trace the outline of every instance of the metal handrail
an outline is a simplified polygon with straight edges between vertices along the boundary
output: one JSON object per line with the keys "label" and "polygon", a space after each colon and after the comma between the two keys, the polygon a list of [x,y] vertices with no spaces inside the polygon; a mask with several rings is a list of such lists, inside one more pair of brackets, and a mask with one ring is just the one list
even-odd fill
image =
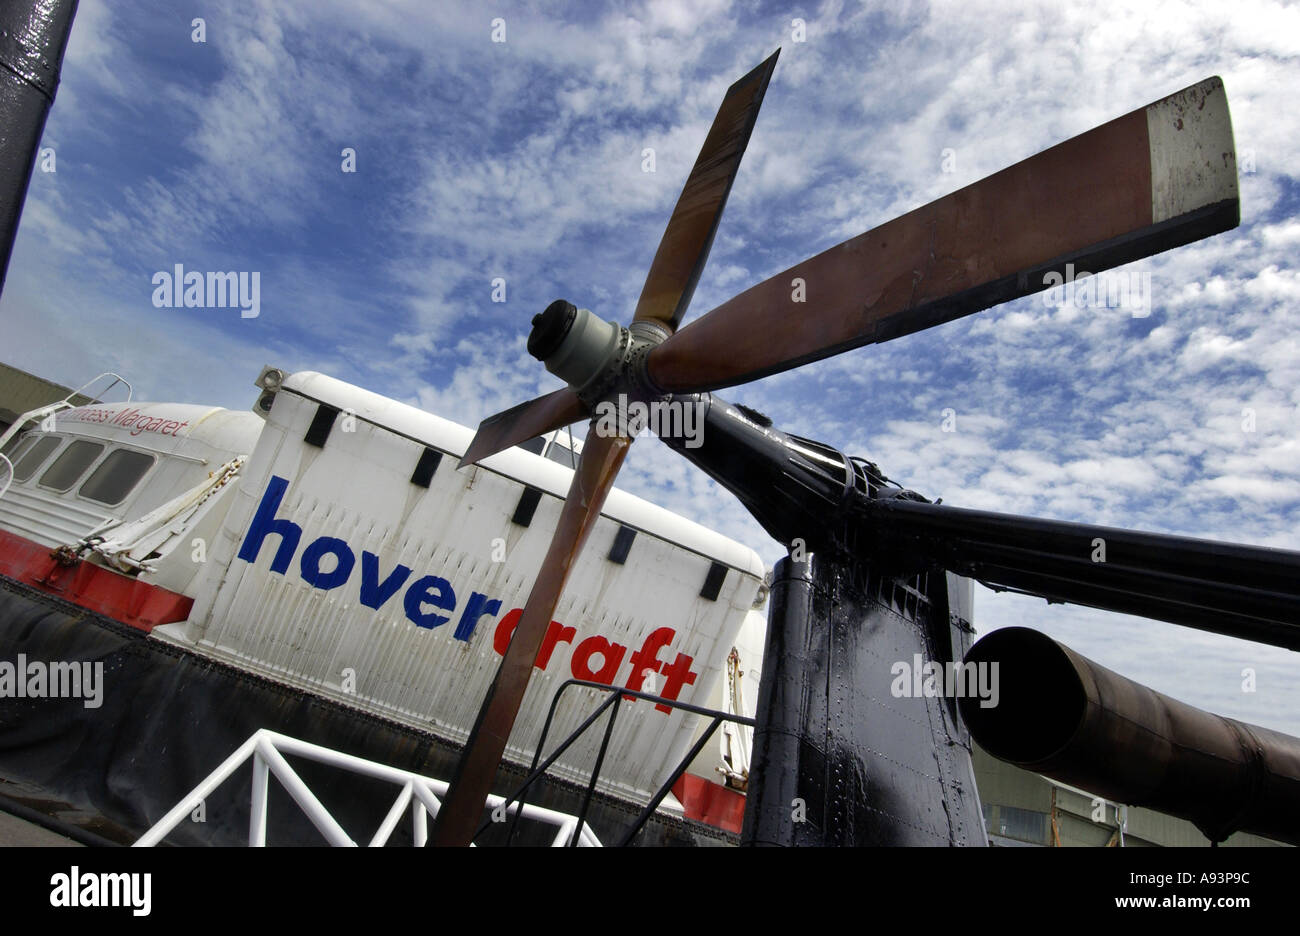
{"label": "metal handrail", "polygon": [[129,404],[133,398],[133,387],[131,383],[115,372],[105,372],[98,375],[72,392],[64,400],[70,403],[73,398],[79,394],[85,395],[84,391],[97,381],[105,377],[114,377],[113,381],[102,391],[101,396],[107,395],[119,382],[127,387],[127,399],[123,402]]}
{"label": "metal handrail", "polygon": [[[578,820],[586,829],[585,820],[607,750],[619,704],[625,699],[652,701],[676,709],[711,718],[710,725],[651,798],[617,845],[621,847],[629,845],[669,792],[674,784],[723,722],[732,722],[752,728],[756,727],[755,718],[718,711],[641,691],[580,679],[569,679],[560,686],[553,697],[531,765],[529,775],[515,792],[502,800],[509,807],[516,804],[527,810],[526,796],[529,789],[588,728],[608,709],[610,713],[602,743],[584,797]],[[565,691],[574,686],[593,689],[607,693],[608,697],[575,729],[565,738],[539,768],[538,764],[560,699]],[[506,837],[506,846],[511,845],[519,819],[517,812]],[[490,827],[491,823],[486,821],[475,833],[475,839]]]}
{"label": "metal handrail", "polygon": [[[357,845],[284,758],[285,753],[402,786],[397,797],[369,844],[371,848],[385,845],[407,807],[411,808],[414,844],[419,848],[427,844],[427,819],[430,814],[436,817],[449,783],[343,753],[265,729],[256,732],[138,840],[135,847],[154,847],[248,759],[254,759],[249,839],[249,846],[265,847],[270,776],[274,774],[301,809],[332,846],[353,846]],[[554,810],[523,804],[509,804],[500,796],[490,796],[486,805],[495,811],[504,808],[505,812],[554,825],[558,830],[551,847],[560,847],[568,843],[596,848],[602,844],[583,820]]]}
{"label": "metal handrail", "polygon": [[[64,409],[74,408],[72,400],[97,381],[104,377],[113,377],[114,381],[102,392],[106,394],[119,382],[127,386],[127,398],[126,403],[130,403],[133,397],[133,386],[118,374],[111,372],[106,372],[99,375],[76,390],[71,391],[65,398],[29,411],[19,416],[0,437],[0,448],[4,447],[11,439],[24,429],[28,422],[47,420],[56,413]],[[53,423],[50,423],[47,431],[53,431]]]}

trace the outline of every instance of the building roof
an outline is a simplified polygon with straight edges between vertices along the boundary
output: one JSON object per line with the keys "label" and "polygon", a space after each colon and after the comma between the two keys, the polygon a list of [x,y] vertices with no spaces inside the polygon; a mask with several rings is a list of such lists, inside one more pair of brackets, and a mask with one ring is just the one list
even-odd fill
{"label": "building roof", "polygon": [[[7,427],[20,415],[45,405],[65,399],[72,392],[70,388],[27,372],[8,364],[0,363],[0,422]],[[98,401],[84,394],[77,394],[72,401],[74,405],[84,405]]]}

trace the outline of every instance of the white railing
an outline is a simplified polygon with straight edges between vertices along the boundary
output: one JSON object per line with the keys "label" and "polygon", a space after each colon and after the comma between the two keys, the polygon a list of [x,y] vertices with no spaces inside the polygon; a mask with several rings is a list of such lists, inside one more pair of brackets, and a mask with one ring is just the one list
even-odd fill
{"label": "white railing", "polygon": [[[390,810],[369,842],[370,847],[384,846],[407,808],[411,809],[414,843],[418,848],[427,844],[427,816],[436,816],[449,785],[445,782],[350,755],[264,729],[254,734],[134,844],[138,847],[154,847],[248,759],[253,759],[253,775],[249,845],[260,847],[266,845],[267,803],[270,775],[274,774],[301,809],[332,846],[353,846],[357,844],[333,817],[284,758],[285,753],[399,785],[401,789]],[[552,846],[561,847],[571,841],[577,827],[577,817],[536,806],[524,805],[522,817],[558,827]],[[503,809],[504,797],[489,796],[486,805],[501,822],[518,810],[517,802]],[[585,821],[578,837],[578,845],[598,848],[601,844]]]}
{"label": "white railing", "polygon": [[115,378],[103,392],[105,396],[118,382],[127,386],[127,404],[133,397],[133,389],[130,383],[115,373],[107,372],[97,376],[61,400],[32,410],[20,415],[0,437],[0,448],[2,448],[30,422],[35,421],[41,423],[41,431],[53,431],[55,425],[52,418],[58,412],[64,409],[74,408],[73,399],[97,381],[105,377]]}

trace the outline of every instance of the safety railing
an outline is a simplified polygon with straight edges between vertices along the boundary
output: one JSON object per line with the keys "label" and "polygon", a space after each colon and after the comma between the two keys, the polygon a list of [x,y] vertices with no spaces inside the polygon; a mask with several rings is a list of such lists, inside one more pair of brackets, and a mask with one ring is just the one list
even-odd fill
{"label": "safety railing", "polygon": [[[560,686],[553,697],[531,765],[529,775],[521,786],[503,801],[509,810],[517,806],[530,809],[526,802],[527,792],[576,741],[609,710],[609,716],[601,743],[576,821],[583,829],[587,828],[586,818],[613,731],[620,705],[624,699],[645,700],[709,718],[712,722],[647,803],[617,844],[621,847],[630,845],[690,764],[699,754],[724,721],[755,728],[757,724],[753,718],[714,710],[648,693],[581,679],[570,679]],[[583,687],[605,692],[608,697],[572,732],[564,739],[539,767],[538,763],[545,745],[559,701],[564,692],[573,687]],[[504,843],[508,846],[514,840],[519,813],[515,812]],[[475,839],[493,825],[491,820],[482,824],[475,834]]]}
{"label": "safety railing", "polygon": [[97,376],[76,390],[71,391],[64,399],[34,409],[18,416],[5,432],[0,435],[0,450],[4,447],[11,439],[24,429],[28,422],[36,421],[42,423],[43,431],[53,431],[54,425],[52,418],[56,413],[64,409],[74,408],[73,400],[97,381],[105,377],[115,378],[103,392],[104,396],[119,382],[127,387],[127,404],[132,400],[133,389],[130,383],[115,373],[107,372]]}
{"label": "safety railing", "polygon": [[[273,774],[325,839],[334,846],[353,846],[357,845],[286,760],[288,754],[401,786],[398,796],[369,843],[371,847],[384,846],[409,806],[412,815],[414,845],[422,848],[427,842],[427,819],[437,814],[449,783],[343,753],[265,729],[256,732],[134,844],[142,848],[155,846],[251,757],[254,762],[249,837],[249,846],[266,846],[269,781]],[[558,828],[551,846],[576,845],[599,847],[601,843],[582,819],[549,809],[519,803],[507,804],[501,796],[490,796],[486,805],[504,815],[538,821]]]}

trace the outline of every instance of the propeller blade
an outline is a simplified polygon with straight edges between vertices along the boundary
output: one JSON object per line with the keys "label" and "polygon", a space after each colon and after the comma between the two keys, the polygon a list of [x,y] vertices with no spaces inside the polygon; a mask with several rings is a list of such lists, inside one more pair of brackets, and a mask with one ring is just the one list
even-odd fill
{"label": "propeller blade", "polygon": [[654,319],[674,330],[684,316],[708,256],[721,215],[746,148],[780,49],[729,88],[673,211],[649,271],[635,311],[634,320]]}
{"label": "propeller blade", "polygon": [[484,701],[440,811],[432,838],[435,845],[468,846],[475,832],[531,675],[531,670],[573,564],[598,517],[632,440],[624,435],[601,435],[591,426],[553,538],[506,653]]}
{"label": "propeller blade", "polygon": [[1221,79],[1213,77],[1058,145],[826,251],[755,286],[686,326],[650,352],[646,366],[651,380],[666,392],[693,392],[734,386],[864,345],[903,336],[1059,284],[1047,274],[1074,270],[1095,273],[1233,228],[1239,223],[1237,172],[1229,111]]}
{"label": "propeller blade", "polygon": [[471,444],[458,464],[458,468],[477,463],[483,459],[527,440],[573,423],[588,415],[587,408],[572,389],[567,387],[542,397],[531,400],[489,417],[482,421]]}
{"label": "propeller blade", "polygon": [[[572,566],[597,518],[631,443],[630,437],[600,435],[592,424],[555,533],[501,665],[483,703],[439,815],[433,837],[434,845],[469,845],[476,829],[531,676],[532,667]],[[677,327],[694,292],[780,50],[729,88],[671,216],[643,288],[633,320],[658,320],[671,331]],[[542,433],[567,425],[587,414],[587,408],[572,389],[567,388],[484,419],[460,463],[462,467]]]}

